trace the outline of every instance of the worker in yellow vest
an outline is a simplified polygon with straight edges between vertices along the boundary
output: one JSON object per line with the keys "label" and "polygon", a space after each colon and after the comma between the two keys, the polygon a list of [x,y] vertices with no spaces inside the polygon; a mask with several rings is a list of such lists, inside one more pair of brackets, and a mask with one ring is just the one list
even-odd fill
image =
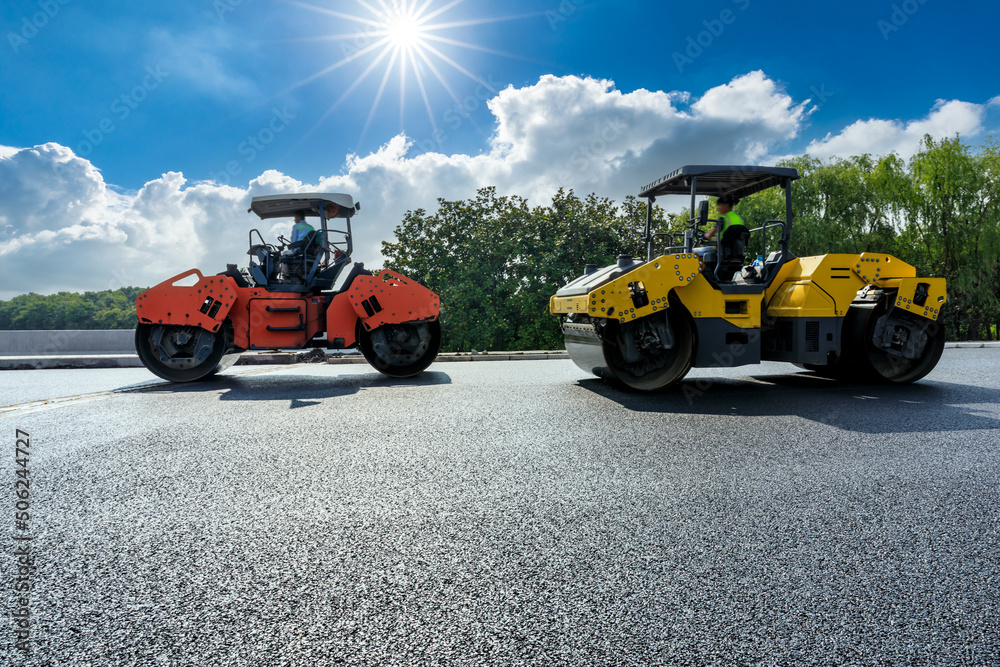
{"label": "worker in yellow vest", "polygon": [[739,200],[725,194],[717,200],[717,208],[720,215],[720,222],[716,223],[715,227],[705,235],[705,239],[711,240],[718,233],[722,236],[729,227],[736,225],[744,225],[742,220],[732,209],[738,202]]}

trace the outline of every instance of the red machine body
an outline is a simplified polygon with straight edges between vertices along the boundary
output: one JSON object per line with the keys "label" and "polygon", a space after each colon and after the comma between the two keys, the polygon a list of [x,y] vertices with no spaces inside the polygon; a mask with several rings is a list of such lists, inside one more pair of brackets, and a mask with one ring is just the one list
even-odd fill
{"label": "red machine body", "polygon": [[[357,347],[377,370],[395,377],[411,376],[424,370],[435,358],[440,347],[439,298],[433,291],[395,272],[384,270],[375,275],[356,263],[336,291],[332,286],[348,263],[352,248],[350,220],[359,208],[347,195],[326,194],[255,197],[251,207],[262,219],[292,215],[320,218],[320,229],[279,247],[263,243],[253,244],[254,229],[251,233],[251,266],[240,272],[231,264],[225,274],[206,276],[196,268],[177,275],[142,293],[136,303],[137,316],[136,349],[145,366],[160,377],[179,382],[206,378],[230,366],[245,350],[324,348],[341,349]],[[327,224],[337,218],[344,218],[346,231],[332,230]],[[343,234],[339,242],[330,241],[330,234]]]}

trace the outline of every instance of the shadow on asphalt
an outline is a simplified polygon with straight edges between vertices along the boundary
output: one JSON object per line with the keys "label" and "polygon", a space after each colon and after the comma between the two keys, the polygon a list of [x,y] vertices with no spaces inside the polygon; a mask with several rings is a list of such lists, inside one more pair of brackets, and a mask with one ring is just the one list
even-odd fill
{"label": "shadow on asphalt", "polygon": [[444,372],[426,371],[415,377],[409,378],[392,378],[376,372],[335,376],[324,375],[278,374],[271,373],[263,374],[218,375],[207,380],[188,383],[161,383],[136,387],[133,391],[183,394],[192,393],[224,392],[219,395],[219,401],[275,401],[288,400],[292,409],[317,405],[323,400],[351,395],[365,389],[400,387],[413,387],[451,384],[451,377]]}
{"label": "shadow on asphalt", "polygon": [[747,378],[689,378],[676,387],[659,392],[639,393],[624,389],[597,378],[579,381],[579,386],[633,411],[668,414],[768,417],[773,416],[796,416],[849,431],[874,434],[993,429],[1000,429],[1000,419],[982,413],[986,410],[977,406],[1000,404],[1000,390],[928,380],[906,385],[853,384],[835,381],[810,373],[783,375],[751,375]]}

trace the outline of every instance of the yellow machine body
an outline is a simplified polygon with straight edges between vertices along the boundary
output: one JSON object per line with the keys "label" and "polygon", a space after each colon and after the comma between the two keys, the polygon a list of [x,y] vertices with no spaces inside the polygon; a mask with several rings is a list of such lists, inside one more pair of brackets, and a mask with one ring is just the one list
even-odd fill
{"label": "yellow machine body", "polygon": [[[926,319],[937,320],[947,298],[945,278],[917,278],[915,267],[888,255],[866,253],[859,255],[834,254],[794,259],[784,265],[777,279],[766,290],[762,285],[758,299],[752,294],[727,294],[715,288],[700,271],[698,257],[685,254],[663,255],[581,296],[550,297],[550,312],[554,315],[584,314],[597,318],[617,319],[621,323],[647,316],[668,307],[668,296],[672,291],[695,319],[720,318],[740,328],[760,328],[764,303],[766,318],[793,317],[843,317],[860,290],[868,286],[892,290],[896,295],[895,305]],[[929,298],[920,305],[914,305],[913,299],[920,283],[928,285]],[[638,308],[632,296],[635,289],[647,291],[649,302]]]}
{"label": "yellow machine body", "polygon": [[[676,252],[645,262],[634,261],[632,266],[611,269],[608,280],[583,294],[550,297],[550,312],[577,326],[567,340],[567,350],[580,342],[580,321],[613,323],[620,326],[650,318],[670,308],[680,309],[691,324],[697,341],[692,346],[692,367],[733,366],[751,364],[766,360],[783,361],[815,367],[840,367],[846,352],[845,330],[850,309],[870,311],[874,303],[864,295],[887,295],[887,307],[931,323],[938,320],[947,298],[944,278],[918,278],[914,267],[890,255],[867,253],[858,255],[836,254],[791,259],[782,264],[770,285],[716,285],[706,276],[696,255]],[[582,366],[591,373],[603,367],[591,351]]]}
{"label": "yellow machine body", "polygon": [[[944,328],[940,325],[941,311],[947,300],[945,279],[918,277],[915,267],[889,255],[874,253],[825,255],[797,258],[789,251],[793,217],[792,183],[800,177],[797,171],[786,167],[687,165],[646,186],[639,195],[648,199],[645,234],[647,260],[621,256],[616,264],[595,270],[591,264],[585,275],[570,282],[550,298],[550,312],[560,318],[567,351],[580,368],[639,390],[655,390],[679,382],[691,367],[730,367],[767,361],[785,361],[826,374],[855,379],[868,378],[899,383],[912,382],[926,375],[936,364],[944,347]],[[755,229],[708,219],[709,202],[696,197],[718,197],[718,203],[734,206],[740,199],[777,186],[785,193],[785,220],[767,220]],[[686,231],[653,233],[653,201],[667,195],[689,195],[691,215]],[[778,248],[765,257],[768,232],[778,232]],[[657,255],[653,249],[658,238],[668,237],[668,250]],[[704,229],[711,223],[724,230],[711,242]],[[748,263],[747,251],[751,246],[759,251],[758,262]]]}

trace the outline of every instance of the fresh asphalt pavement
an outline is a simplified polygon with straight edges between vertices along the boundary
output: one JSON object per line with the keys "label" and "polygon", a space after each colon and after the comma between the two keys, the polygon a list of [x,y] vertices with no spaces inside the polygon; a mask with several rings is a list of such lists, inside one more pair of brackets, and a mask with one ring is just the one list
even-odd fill
{"label": "fresh asphalt pavement", "polygon": [[[625,393],[583,373],[567,360],[436,364],[415,380],[389,380],[365,366],[238,367],[207,383],[169,386],[140,369],[0,372],[0,424],[9,441],[0,468],[9,525],[2,563],[5,625],[0,663],[101,665],[744,664],[997,664],[1000,659],[1000,350],[996,349],[948,349],[935,372],[916,384],[900,387],[837,384],[780,363],[725,370],[695,369],[682,389],[654,396]],[[30,434],[30,521],[15,526],[16,428]],[[15,628],[26,612],[32,652],[17,650]],[[19,571],[18,550],[28,548],[30,567]]]}

